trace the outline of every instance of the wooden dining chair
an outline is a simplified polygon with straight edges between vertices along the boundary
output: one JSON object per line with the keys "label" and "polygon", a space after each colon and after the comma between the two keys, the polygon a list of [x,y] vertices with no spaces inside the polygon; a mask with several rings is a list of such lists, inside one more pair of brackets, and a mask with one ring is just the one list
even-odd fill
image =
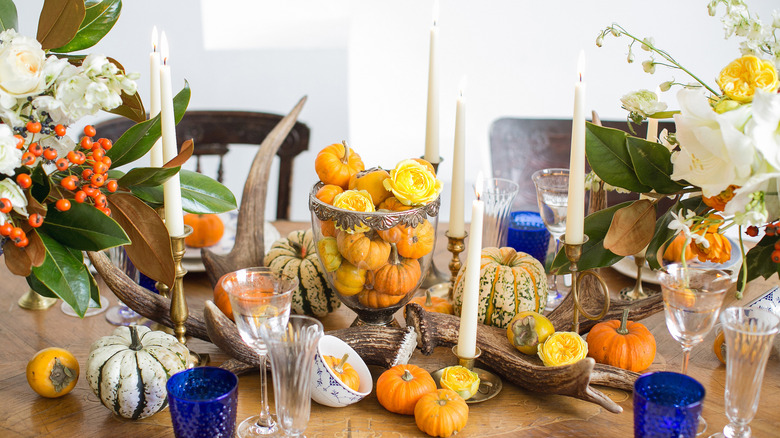
{"label": "wooden dining chair", "polygon": [[[571,143],[571,119],[547,119],[501,118],[492,123],[489,134],[490,140],[491,160],[494,177],[509,179],[519,184],[520,188],[513,205],[513,211],[521,210],[538,211],[535,186],[531,178],[535,171],[546,168],[568,168]],[[637,194],[622,194],[611,191],[608,195],[609,206],[631,199],[636,199]],[[602,121],[603,126],[620,129],[629,132],[627,122],[623,121]],[[674,122],[659,122],[659,132],[664,129],[674,132]],[[634,127],[636,136],[644,138],[646,134],[646,124]]]}
{"label": "wooden dining chair", "polygon": [[[205,110],[203,111],[187,111],[176,128],[177,139],[180,143],[187,139],[194,139],[194,155],[196,159],[196,171],[201,172],[201,156],[218,156],[217,180],[222,183],[224,172],[224,158],[229,150],[229,146],[237,144],[260,145],[267,135],[284,116],[263,112]],[[303,122],[296,122],[276,154],[280,158],[276,219],[289,219],[292,185],[293,159],[309,147],[310,129]],[[135,123],[126,118],[120,117],[94,124],[99,136],[115,141]]]}

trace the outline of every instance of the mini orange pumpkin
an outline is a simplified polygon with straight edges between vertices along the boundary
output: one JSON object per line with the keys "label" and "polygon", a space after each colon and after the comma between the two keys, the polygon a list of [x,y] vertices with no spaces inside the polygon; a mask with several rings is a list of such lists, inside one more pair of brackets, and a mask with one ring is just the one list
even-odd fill
{"label": "mini orange pumpkin", "polygon": [[656,352],[656,342],[649,330],[641,323],[628,321],[629,308],[624,308],[621,320],[612,320],[599,323],[592,328],[587,337],[588,349],[588,356],[593,357],[597,362],[637,372],[647,369],[653,362]]}
{"label": "mini orange pumpkin", "polygon": [[219,243],[224,233],[224,224],[217,214],[186,214],[184,217],[184,224],[191,226],[193,230],[191,234],[185,237],[185,244],[190,247],[197,248],[212,246]]}
{"label": "mini orange pumpkin", "polygon": [[359,155],[350,148],[346,146],[346,143],[340,144],[337,143],[327,146],[320,151],[315,159],[315,170],[321,181],[327,184],[333,184],[341,187],[347,189],[350,178],[358,172],[364,170],[364,165]]}
{"label": "mini orange pumpkin", "polygon": [[323,356],[324,361],[339,380],[352,390],[358,391],[360,382],[360,378],[357,372],[347,361],[350,355],[347,352],[341,359],[339,359],[333,356]]}
{"label": "mini orange pumpkin", "polygon": [[415,259],[400,258],[395,244],[391,244],[391,252],[388,263],[383,266],[374,272],[373,277],[373,283],[374,289],[378,292],[393,295],[398,295],[402,296],[415,289],[421,276],[421,270],[419,262]]}
{"label": "mini orange pumpkin", "polygon": [[414,207],[405,205],[398,200],[398,199],[393,196],[391,196],[379,204],[377,208],[378,210],[381,209],[393,211],[404,211],[412,209]]}
{"label": "mini orange pumpkin", "polygon": [[426,290],[425,295],[413,298],[409,303],[416,303],[423,307],[426,311],[447,314],[453,314],[453,305],[447,300],[440,297],[432,296],[429,290]]}
{"label": "mini orange pumpkin", "polygon": [[401,301],[405,297],[402,295],[394,295],[382,293],[372,289],[365,289],[358,294],[358,301],[364,306],[372,308],[384,308],[392,306]]}
{"label": "mini orange pumpkin", "polygon": [[229,297],[223,286],[223,279],[229,274],[225,274],[218,280],[214,288],[213,293],[214,302],[219,309],[229,318],[234,321],[234,316],[232,310],[232,306],[230,302]]}
{"label": "mini orange pumpkin", "polygon": [[449,389],[440,389],[421,396],[414,409],[415,422],[420,430],[431,436],[446,438],[462,430],[467,423],[469,412],[468,406],[461,396],[454,391]]}
{"label": "mini orange pumpkin", "polygon": [[[685,235],[681,233],[677,235],[667,247],[663,255],[663,259],[674,262],[680,262],[682,257],[681,253],[686,239]],[[691,241],[686,249],[685,254],[686,261],[692,259],[695,255],[692,242]]]}
{"label": "mini orange pumpkin", "polygon": [[366,233],[355,233],[339,232],[336,237],[337,244],[339,251],[345,259],[354,265],[362,269],[375,270],[387,263],[390,252],[390,244],[384,241],[374,231],[370,231]]}
{"label": "mini orange pumpkin", "polygon": [[[315,195],[316,198],[325,203],[332,205],[335,197],[344,191],[340,186],[329,184],[325,184],[319,189]],[[334,221],[322,221],[320,226],[322,234],[326,237],[336,237],[336,232]]]}
{"label": "mini orange pumpkin", "polygon": [[433,226],[427,219],[415,227],[403,227],[404,234],[397,242],[398,253],[404,257],[415,259],[425,256],[433,250],[435,239],[435,231]]}
{"label": "mini orange pumpkin", "polygon": [[392,192],[386,189],[382,182],[390,176],[388,172],[380,168],[372,168],[372,169],[356,173],[349,179],[348,188],[351,190],[366,190],[371,196],[372,200],[376,206],[389,197],[392,196]]}
{"label": "mini orange pumpkin", "polygon": [[713,350],[715,354],[719,361],[725,365],[727,356],[726,350],[725,337],[725,332],[721,330],[717,334],[714,340],[713,345]]}
{"label": "mini orange pumpkin", "polygon": [[384,408],[391,412],[406,415],[413,415],[415,411],[415,406],[420,398],[426,394],[436,390],[436,383],[427,371],[417,366],[409,364],[399,364],[382,373],[377,381],[376,388],[377,399]]}

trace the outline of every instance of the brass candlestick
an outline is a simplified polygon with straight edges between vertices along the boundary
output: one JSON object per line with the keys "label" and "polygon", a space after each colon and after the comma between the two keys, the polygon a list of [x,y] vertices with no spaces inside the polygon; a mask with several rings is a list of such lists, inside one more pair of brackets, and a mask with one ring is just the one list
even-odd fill
{"label": "brass candlestick", "polygon": [[44,297],[31,289],[29,289],[17,302],[20,307],[29,310],[44,310],[49,308],[57,302],[57,298]]}
{"label": "brass candlestick", "polygon": [[452,236],[448,231],[444,234],[448,239],[448,244],[447,248],[453,255],[449,265],[449,267],[451,274],[449,285],[448,299],[452,302],[454,299],[454,285],[456,277],[462,266],[459,256],[460,253],[464,251],[465,247],[464,241],[468,234],[466,231],[462,237]]}
{"label": "brass candlestick", "polygon": [[634,287],[627,287],[618,292],[621,298],[628,301],[633,301],[646,298],[649,296],[643,289],[642,282],[642,273],[646,258],[644,255],[634,254],[634,260],[637,269],[636,278],[636,283]]}
{"label": "brass candlestick", "polygon": [[[457,344],[452,347],[452,352],[458,359],[458,364],[477,374],[480,380],[479,386],[476,394],[465,401],[469,404],[483,402],[496,396],[501,390],[503,386],[501,379],[496,374],[480,368],[475,367],[476,361],[482,352],[478,346],[473,357],[463,357],[458,355],[458,346]],[[444,367],[432,373],[432,376],[438,387],[441,387],[440,381],[443,374]]]}
{"label": "brass candlestick", "polygon": [[[572,329],[573,332],[579,333],[579,315],[580,313],[587,318],[594,321],[600,320],[605,316],[608,311],[610,302],[609,290],[605,282],[598,274],[591,270],[579,272],[578,263],[582,254],[583,246],[589,239],[586,234],[582,243],[572,244],[563,241],[564,245],[565,253],[570,263],[570,270],[572,274],[572,285],[570,293],[573,299],[574,305]],[[590,314],[582,308],[578,296],[581,282],[587,274],[593,276],[599,283],[605,298],[604,305],[600,314],[595,316]]]}

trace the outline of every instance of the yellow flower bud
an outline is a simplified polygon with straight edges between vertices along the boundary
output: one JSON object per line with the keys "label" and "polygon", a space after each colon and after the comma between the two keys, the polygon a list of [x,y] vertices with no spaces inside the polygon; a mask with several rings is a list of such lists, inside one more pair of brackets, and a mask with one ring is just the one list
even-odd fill
{"label": "yellow flower bud", "polygon": [[412,206],[417,206],[424,205],[435,200],[438,196],[442,189],[442,183],[436,177],[431,169],[418,161],[408,159],[400,162],[394,169],[390,171],[390,177],[383,181],[384,188],[391,191],[402,204]]}
{"label": "yellow flower bud", "polygon": [[444,388],[453,390],[465,400],[477,393],[480,384],[480,380],[477,374],[462,366],[451,366],[444,369],[440,381],[440,385]]}
{"label": "yellow flower bud", "polygon": [[738,102],[746,103],[752,101],[757,89],[772,93],[776,92],[780,85],[777,72],[771,61],[760,59],[752,55],[747,55],[733,61],[724,68],[720,73],[717,79],[718,85],[726,96]]}

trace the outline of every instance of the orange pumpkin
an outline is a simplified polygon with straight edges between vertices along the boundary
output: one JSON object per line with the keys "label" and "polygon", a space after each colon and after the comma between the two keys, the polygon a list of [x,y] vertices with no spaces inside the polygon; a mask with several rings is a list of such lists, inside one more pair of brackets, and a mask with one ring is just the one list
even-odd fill
{"label": "orange pumpkin", "polygon": [[348,187],[351,190],[366,190],[371,196],[372,200],[376,206],[391,196],[393,196],[392,192],[386,189],[383,185],[383,181],[391,176],[388,172],[380,168],[375,168],[370,170],[365,171],[354,174],[349,180]]}
{"label": "orange pumpkin", "polygon": [[454,391],[449,389],[440,389],[424,395],[420,398],[414,409],[415,421],[420,430],[431,436],[446,438],[462,430],[465,426],[468,420],[469,410],[468,406],[461,396]]}
{"label": "orange pumpkin", "polygon": [[184,217],[184,224],[191,226],[193,230],[191,234],[185,237],[185,244],[190,247],[197,248],[212,246],[219,243],[224,233],[224,225],[221,219],[215,214],[186,214]]}
{"label": "orange pumpkin", "polygon": [[357,372],[347,361],[350,355],[347,353],[340,359],[333,356],[322,356],[325,362],[331,370],[342,383],[354,391],[358,391],[360,382],[360,378]]}
{"label": "orange pumpkin", "polygon": [[629,309],[625,307],[621,320],[612,320],[599,323],[592,328],[587,337],[588,351],[588,356],[593,357],[597,362],[637,372],[647,369],[653,362],[656,352],[656,343],[654,337],[644,325],[638,322],[627,321]]}
{"label": "orange pumpkin", "polygon": [[423,309],[430,312],[434,312],[446,314],[453,314],[453,305],[446,299],[439,297],[432,296],[429,290],[426,290],[425,295],[413,298],[409,303],[416,303],[423,307]]}
{"label": "orange pumpkin", "polygon": [[381,209],[393,211],[404,211],[412,209],[413,207],[405,205],[398,200],[398,199],[392,196],[383,201],[378,205],[377,210]]}
{"label": "orange pumpkin", "polygon": [[375,308],[386,308],[394,305],[401,301],[404,297],[403,295],[394,295],[382,293],[372,289],[365,289],[358,294],[358,299],[359,303],[366,307]]}
{"label": "orange pumpkin", "polygon": [[382,373],[376,384],[376,393],[379,403],[390,412],[406,415],[413,415],[415,411],[415,406],[420,398],[426,394],[436,390],[436,383],[427,371],[417,366],[409,364],[399,364]]}
{"label": "orange pumpkin", "polygon": [[[663,259],[674,262],[680,262],[682,255],[682,249],[685,244],[685,235],[681,233],[677,235],[667,247],[663,255]],[[695,255],[693,243],[691,241],[686,249],[685,254],[686,261],[692,259]]]}
{"label": "orange pumpkin", "polygon": [[417,162],[423,165],[428,168],[433,175],[436,176],[436,171],[433,165],[428,161],[422,158],[412,158],[412,160]]}
{"label": "orange pumpkin", "polygon": [[338,247],[339,251],[345,259],[354,265],[362,269],[371,270],[375,270],[387,263],[390,252],[390,244],[381,239],[375,232],[371,231],[365,233],[355,233],[339,232],[336,237]]}
{"label": "orange pumpkin", "polygon": [[415,259],[425,256],[433,250],[435,239],[435,231],[433,226],[429,221],[425,220],[415,227],[403,227],[404,234],[397,243],[398,253],[403,257]]}
{"label": "orange pumpkin", "polygon": [[218,280],[214,288],[213,293],[214,302],[219,309],[229,318],[234,321],[234,318],[232,310],[232,306],[230,302],[229,297],[226,291],[223,286],[223,279],[230,274],[225,274]]}
{"label": "orange pumpkin", "polygon": [[374,289],[378,292],[393,295],[405,295],[416,288],[421,276],[421,270],[419,262],[415,259],[401,258],[398,254],[395,244],[391,244],[391,252],[389,262],[374,272],[373,277],[373,283]]}
{"label": "orange pumpkin", "polygon": [[366,270],[357,267],[347,261],[342,261],[333,278],[333,285],[340,294],[347,296],[351,296],[361,292],[366,281]]}
{"label": "orange pumpkin", "polygon": [[719,361],[725,365],[727,356],[726,351],[725,336],[725,332],[721,330],[717,334],[713,343],[713,350],[715,354]]}
{"label": "orange pumpkin", "polygon": [[[325,203],[332,205],[335,197],[344,191],[340,186],[329,184],[325,184],[319,189],[315,195],[316,198]],[[332,221],[322,221],[320,226],[322,234],[326,237],[336,237],[336,232],[335,223]]]}
{"label": "orange pumpkin", "polygon": [[333,184],[347,190],[350,177],[365,168],[360,156],[345,144],[337,144],[328,145],[320,151],[315,159],[315,170],[320,180],[327,184]]}

